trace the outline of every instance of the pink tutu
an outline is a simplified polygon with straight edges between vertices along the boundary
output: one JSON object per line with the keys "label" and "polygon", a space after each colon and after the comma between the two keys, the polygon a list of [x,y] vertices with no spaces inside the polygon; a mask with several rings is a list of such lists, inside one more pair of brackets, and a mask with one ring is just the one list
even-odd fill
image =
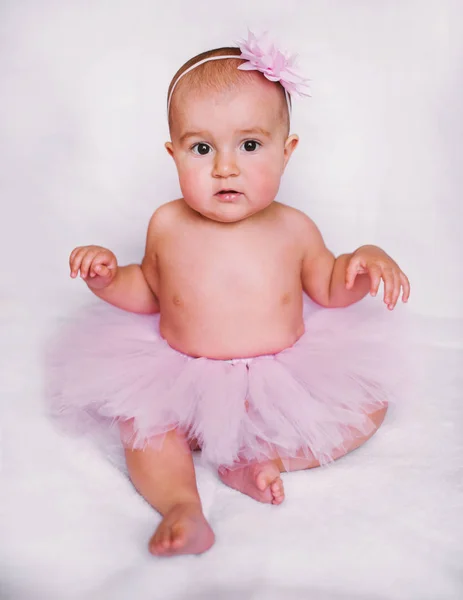
{"label": "pink tutu", "polygon": [[[390,314],[378,300],[374,308],[368,299],[349,308],[337,309],[322,309],[305,298],[304,316],[306,332],[293,346],[275,355],[229,361],[190,357],[173,350],[159,334],[159,315],[135,315],[104,304],[87,311],[60,334],[48,355],[48,397],[53,415],[70,431],[91,436],[110,447],[114,443],[121,449],[121,430],[124,446],[138,449],[162,443],[162,435],[177,427],[199,443],[204,460],[215,466],[279,456],[283,459],[312,455],[322,464],[332,461],[334,453],[358,436],[368,435],[376,428],[367,415],[387,404],[396,395],[404,375],[404,366],[398,355],[397,316]],[[130,427],[119,427],[124,423],[130,423]]]}

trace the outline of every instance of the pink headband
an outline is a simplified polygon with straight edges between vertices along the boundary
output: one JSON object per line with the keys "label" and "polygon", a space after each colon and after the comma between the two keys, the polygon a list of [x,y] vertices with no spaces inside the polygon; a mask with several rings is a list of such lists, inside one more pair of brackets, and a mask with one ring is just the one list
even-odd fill
{"label": "pink headband", "polygon": [[167,109],[168,113],[175,88],[182,77],[200,65],[213,60],[230,59],[243,59],[247,61],[237,66],[241,70],[257,70],[263,73],[266,78],[273,82],[280,82],[284,89],[289,113],[291,115],[291,107],[289,96],[295,94],[302,96],[309,96],[307,81],[297,71],[295,67],[297,56],[284,53],[276,48],[274,44],[269,42],[267,32],[258,38],[255,34],[248,30],[248,39],[237,43],[242,55],[226,55],[212,56],[199,61],[181,73],[172,86],[169,96]]}

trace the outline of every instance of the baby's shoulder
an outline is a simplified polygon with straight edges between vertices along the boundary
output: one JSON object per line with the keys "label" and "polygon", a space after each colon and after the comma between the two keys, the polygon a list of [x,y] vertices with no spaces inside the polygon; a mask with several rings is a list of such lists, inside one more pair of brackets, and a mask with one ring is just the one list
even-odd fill
{"label": "baby's shoulder", "polygon": [[171,236],[172,232],[176,230],[184,218],[184,214],[183,200],[179,199],[168,202],[162,205],[155,210],[150,219],[148,226],[146,240],[146,250],[147,254],[154,253],[159,246],[163,241]]}
{"label": "baby's shoulder", "polygon": [[276,212],[280,220],[291,230],[295,233],[300,233],[304,235],[317,229],[317,228],[313,220],[304,212],[298,209],[279,202],[275,202]]}
{"label": "baby's shoulder", "polygon": [[157,227],[166,226],[170,224],[174,220],[178,218],[183,211],[183,200],[177,199],[163,204],[156,209],[151,217],[150,222],[150,226],[152,225]]}
{"label": "baby's shoulder", "polygon": [[178,226],[179,222],[184,216],[185,209],[184,208],[184,203],[182,199],[178,199],[166,203],[157,208],[152,215],[149,222],[148,231],[148,235],[158,235],[170,230],[173,227]]}

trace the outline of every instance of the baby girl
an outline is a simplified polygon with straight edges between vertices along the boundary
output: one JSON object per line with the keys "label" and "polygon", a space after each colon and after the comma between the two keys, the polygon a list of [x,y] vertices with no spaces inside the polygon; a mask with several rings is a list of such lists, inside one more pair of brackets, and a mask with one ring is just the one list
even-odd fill
{"label": "baby girl", "polygon": [[99,246],[75,247],[70,256],[71,278],[80,275],[91,291],[106,302],[95,316],[89,315],[73,330],[71,343],[54,356],[58,372],[53,393],[56,413],[75,419],[85,416],[86,427],[110,430],[122,441],[128,472],[135,488],[163,517],[148,546],[154,555],[200,554],[213,546],[214,534],[204,515],[196,483],[192,451],[201,449],[204,460],[217,469],[221,481],[260,502],[282,504],[285,496],[281,473],[315,467],[339,458],[364,443],[378,429],[387,411],[388,382],[378,345],[370,345],[357,334],[364,320],[361,312],[346,308],[370,294],[375,296],[383,281],[385,305],[392,311],[400,297],[405,303],[410,295],[409,281],[396,262],[381,249],[370,244],[336,258],[327,248],[314,222],[305,214],[275,200],[284,170],[299,141],[290,131],[291,95],[305,93],[305,81],[295,72],[293,60],[252,34],[241,46],[210,50],[191,59],[175,74],[168,92],[168,115],[171,140],[165,144],[178,172],[183,197],[159,206],[149,222],[142,264],[119,266],[114,252]]}

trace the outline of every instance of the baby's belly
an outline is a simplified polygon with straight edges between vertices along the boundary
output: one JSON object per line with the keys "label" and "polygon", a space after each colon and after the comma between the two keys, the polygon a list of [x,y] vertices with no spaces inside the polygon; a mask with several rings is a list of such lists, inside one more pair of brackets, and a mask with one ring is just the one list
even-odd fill
{"label": "baby's belly", "polygon": [[244,358],[277,353],[293,345],[305,331],[302,316],[302,295],[292,299],[290,303],[280,306],[267,305],[249,306],[240,311],[237,307],[218,306],[176,307],[169,307],[164,311],[161,302],[161,334],[171,347],[190,356],[224,360],[236,358]]}

